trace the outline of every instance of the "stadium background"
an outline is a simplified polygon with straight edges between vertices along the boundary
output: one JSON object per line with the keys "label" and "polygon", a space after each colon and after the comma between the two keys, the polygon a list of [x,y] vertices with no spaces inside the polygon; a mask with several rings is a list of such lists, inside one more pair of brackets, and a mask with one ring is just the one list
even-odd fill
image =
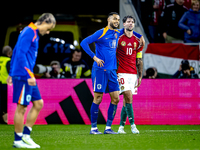
{"label": "stadium background", "polygon": [[[57,19],[57,26],[62,25],[67,25],[58,30],[64,30],[64,28],[71,28],[76,26],[79,33],[73,33],[78,35],[77,39],[79,43],[84,38],[99,29],[107,25],[107,14],[112,11],[119,12],[119,1],[106,1],[104,0],[100,2],[88,0],[90,1],[68,1],[65,3],[62,1],[56,1],[56,3],[40,3],[31,5],[29,4],[23,5],[19,3],[14,4],[14,3],[7,5],[6,12],[1,12],[1,17],[3,21],[1,24],[1,38],[0,45],[1,47],[7,42],[13,49],[20,30],[27,24],[37,18],[37,14],[41,14],[44,12],[50,12],[56,15]],[[134,97],[134,107],[137,124],[200,124],[200,104],[198,100],[200,96],[200,84],[199,80],[169,80],[165,79],[161,80],[143,80],[142,85],[138,91],[138,95]],[[62,85],[62,81],[60,82],[54,80],[53,85],[47,80],[42,81],[37,80],[40,86],[40,90],[48,88],[50,92],[42,92],[42,96],[45,101],[45,104],[52,107],[46,107],[41,111],[42,117],[37,119],[37,124],[90,124],[90,117],[89,112],[93,97],[91,83],[90,79],[84,80],[80,80],[66,79],[66,85]],[[66,55],[51,53],[47,55],[39,50],[37,62],[47,66],[51,60],[60,59],[59,61],[69,56],[70,51]],[[9,87],[8,92],[8,124],[13,124],[13,117],[15,109],[12,104],[12,88]],[[107,114],[106,115],[107,109],[110,99],[108,95],[105,95],[100,115],[99,122],[103,124],[106,122]],[[14,27],[17,32],[15,36],[15,40],[11,42],[11,33],[10,35],[10,39],[6,41],[7,31],[10,27]],[[122,101],[120,101],[114,124],[119,124],[120,112],[122,105]],[[83,53],[83,57],[91,67],[93,60],[85,53]],[[69,91],[67,96],[60,99],[61,94],[57,94],[57,96],[52,96],[48,93],[67,93],[64,91]],[[72,80],[79,83],[67,87],[67,86]],[[149,58],[146,64],[150,64],[152,62]],[[137,1],[133,1],[136,7],[138,5]],[[79,86],[79,94],[75,89]],[[47,87],[43,87],[41,83],[47,85]],[[198,55],[195,63],[198,64]],[[73,40],[71,40],[69,44],[73,44]],[[85,93],[83,89],[89,89]],[[196,53],[192,55],[198,54],[198,48]],[[144,108],[144,110],[140,109],[140,106]],[[61,35],[61,32],[56,33]],[[80,48],[79,44],[77,47]]]}
{"label": "stadium background", "polygon": [[[51,80],[47,80],[38,80],[38,82],[42,95],[45,100],[44,108],[39,116],[31,134],[31,136],[36,143],[40,144],[41,149],[47,150],[86,149],[116,149],[195,149],[199,149],[200,131],[200,104],[199,100],[200,96],[200,83],[198,79],[193,80],[191,79],[184,80],[170,79],[143,79],[138,95],[134,97],[134,104],[133,104],[136,120],[137,127],[140,132],[137,136],[131,133],[129,125],[125,126],[126,135],[107,135],[93,136],[89,135],[90,125],[89,111],[93,97],[93,93],[91,87],[91,79],[69,79]],[[23,22],[24,17],[49,12],[56,14],[65,14],[74,16],[79,25],[84,26],[83,33],[87,34],[92,33],[101,28],[107,25],[106,18],[108,13],[112,11],[119,12],[119,0],[114,0],[110,1],[106,0],[97,1],[89,0],[70,0],[64,1],[59,0],[55,1],[14,1],[1,2],[2,9],[0,11],[0,17],[1,21],[0,26],[0,47],[2,48],[5,43],[5,39],[8,28]],[[9,125],[0,124],[0,149],[8,150],[12,149],[12,145],[14,137],[13,132],[14,128],[13,123],[13,115],[15,107],[12,103],[12,87],[9,87],[8,100],[8,111],[11,113],[8,116]],[[105,126],[107,108],[110,101],[109,95],[104,95],[104,99],[100,107],[100,114],[98,122],[104,125],[98,125],[99,130],[103,133]],[[122,105],[122,101],[120,101],[112,129],[117,132],[119,125],[120,112]],[[95,19],[99,19],[99,14],[102,18],[102,23],[97,23]],[[60,124],[58,125],[41,125],[39,124]],[[138,0],[134,0],[136,5]],[[137,10],[144,12],[144,10]],[[81,38],[84,38],[83,34]]]}

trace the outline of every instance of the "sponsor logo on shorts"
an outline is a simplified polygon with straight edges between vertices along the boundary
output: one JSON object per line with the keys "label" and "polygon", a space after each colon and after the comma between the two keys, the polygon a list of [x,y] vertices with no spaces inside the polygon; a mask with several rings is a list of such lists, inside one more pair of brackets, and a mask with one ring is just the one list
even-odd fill
{"label": "sponsor logo on shorts", "polygon": [[121,86],[121,90],[124,90],[125,87],[123,86]]}
{"label": "sponsor logo on shorts", "polygon": [[101,84],[97,84],[97,89],[99,89],[99,91],[102,87],[102,85]]}

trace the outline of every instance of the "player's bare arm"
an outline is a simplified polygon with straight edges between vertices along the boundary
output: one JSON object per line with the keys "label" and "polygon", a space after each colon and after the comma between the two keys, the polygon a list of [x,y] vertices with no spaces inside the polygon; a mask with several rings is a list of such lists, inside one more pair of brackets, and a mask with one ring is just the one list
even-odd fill
{"label": "player's bare arm", "polygon": [[144,46],[145,45],[145,41],[143,37],[143,35],[140,39],[140,46]]}
{"label": "player's bare arm", "polygon": [[136,64],[138,69],[139,78],[138,81],[138,85],[134,88],[138,88],[141,84],[142,77],[143,67],[143,63],[142,58],[137,58],[136,60]]}
{"label": "player's bare arm", "polygon": [[97,62],[98,66],[103,67],[104,65],[103,66],[104,62],[104,61],[100,59],[95,56],[94,55],[93,60]]}

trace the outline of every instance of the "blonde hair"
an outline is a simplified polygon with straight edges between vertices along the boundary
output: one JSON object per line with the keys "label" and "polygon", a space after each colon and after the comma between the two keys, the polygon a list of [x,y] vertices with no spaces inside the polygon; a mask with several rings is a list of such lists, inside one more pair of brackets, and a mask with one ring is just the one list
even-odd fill
{"label": "blonde hair", "polygon": [[37,22],[38,24],[42,24],[42,22],[46,22],[48,24],[52,24],[50,23],[56,24],[56,20],[54,16],[52,15],[54,14],[48,13],[44,13],[38,18]]}
{"label": "blonde hair", "polygon": [[200,1],[198,0],[192,0],[191,3],[191,7],[193,10],[193,6],[198,2],[200,5]]}

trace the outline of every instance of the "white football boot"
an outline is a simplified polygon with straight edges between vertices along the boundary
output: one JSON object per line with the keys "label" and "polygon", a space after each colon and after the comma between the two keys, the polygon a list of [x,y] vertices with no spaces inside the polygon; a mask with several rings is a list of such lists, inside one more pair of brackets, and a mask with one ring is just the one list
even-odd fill
{"label": "white football boot", "polygon": [[40,148],[40,145],[36,144],[32,139],[30,136],[31,135],[23,135],[22,140],[27,144],[31,146],[35,146],[35,148]]}
{"label": "white football boot", "polygon": [[37,148],[35,146],[31,145],[29,145],[25,143],[21,140],[22,141],[14,141],[13,143],[13,147],[16,148],[32,148],[30,149]]}
{"label": "white football boot", "polygon": [[120,126],[118,130],[118,134],[126,134],[126,132],[124,130],[124,126]]}
{"label": "white football boot", "polygon": [[137,129],[135,124],[131,125],[131,130],[133,134],[139,134],[139,130]]}

